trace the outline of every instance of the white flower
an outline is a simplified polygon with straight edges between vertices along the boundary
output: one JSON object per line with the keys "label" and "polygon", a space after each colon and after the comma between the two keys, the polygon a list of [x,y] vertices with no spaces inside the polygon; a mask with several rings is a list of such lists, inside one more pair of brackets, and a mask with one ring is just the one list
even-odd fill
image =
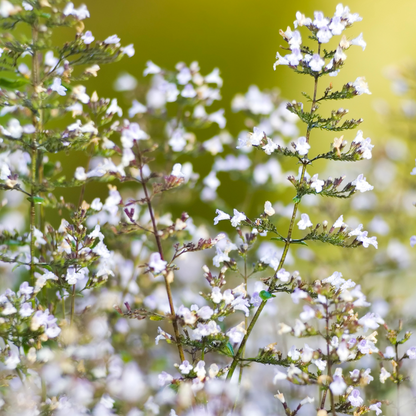
{"label": "white flower", "polygon": [[164,371],[162,371],[162,373],[158,375],[158,382],[159,386],[163,387],[165,384],[170,383],[173,381],[173,376],[168,373],[167,373]]}
{"label": "white flower", "polygon": [[312,24],[312,22],[311,18],[306,18],[305,15],[298,11],[296,14],[296,19],[294,22],[294,27],[296,28],[299,26],[308,26]]}
{"label": "white flower", "polygon": [[99,198],[95,198],[92,202],[90,206],[92,210],[99,211],[102,209],[103,205]]}
{"label": "white flower", "polygon": [[289,272],[288,272],[283,268],[282,268],[277,272],[276,277],[283,282],[288,282],[291,275]]}
{"label": "white flower", "polygon": [[334,376],[333,380],[335,380],[330,384],[330,388],[333,394],[336,395],[342,395],[345,391],[347,387],[347,385],[341,376]]}
{"label": "white flower", "polygon": [[11,315],[17,312],[17,310],[10,302],[6,302],[5,306],[2,312],[2,314],[8,316],[6,315]]}
{"label": "white flower", "polygon": [[244,320],[237,326],[230,329],[226,334],[229,338],[232,343],[238,343],[242,341],[246,333]]}
{"label": "white flower", "polygon": [[416,359],[416,347],[412,347],[408,349],[406,353],[410,360],[411,359]]}
{"label": "white flower", "polygon": [[185,176],[181,171],[182,165],[180,163],[176,163],[173,167],[171,174],[171,176],[174,176],[178,178],[185,178]]}
{"label": "white flower", "polygon": [[364,328],[365,333],[368,329],[376,329],[381,325],[385,323],[383,319],[377,314],[370,312],[369,312],[357,321],[359,324],[364,327]]}
{"label": "white flower", "polygon": [[120,38],[116,35],[113,35],[108,37],[104,40],[105,45],[106,44],[116,44],[120,42]]}
{"label": "white flower", "polygon": [[372,404],[369,406],[369,410],[375,411],[376,412],[376,416],[380,415],[381,414],[382,414],[381,406],[381,402],[377,402],[379,403]]}
{"label": "white flower", "polygon": [[206,83],[215,83],[218,87],[222,87],[223,83],[223,81],[219,74],[220,74],[220,72],[218,68],[214,68],[214,70],[209,74],[204,77]]}
{"label": "white flower", "polygon": [[72,15],[80,20],[83,20],[90,17],[90,14],[88,10],[86,5],[82,5],[77,9],[74,8],[74,4],[70,1],[66,6],[63,11],[64,16]]}
{"label": "white flower", "polygon": [[79,281],[77,280],[82,280],[85,276],[86,273],[85,268],[78,271],[76,271],[75,267],[70,267],[69,269],[68,267],[66,278],[65,278],[68,283],[68,284],[73,285],[77,283]]}
{"label": "white flower", "polygon": [[324,60],[321,58],[319,54],[314,54],[309,62],[309,66],[312,70],[313,71],[318,72],[322,70],[322,68],[325,64]]}
{"label": "white flower", "polygon": [[317,367],[321,372],[325,370],[327,363],[327,361],[320,359],[315,359],[317,360],[312,360],[312,363],[316,365]]}
{"label": "white flower", "polygon": [[221,302],[223,298],[220,288],[216,287],[215,286],[212,290],[211,297],[212,301],[217,304]]}
{"label": "white flower", "polygon": [[59,95],[64,96],[66,95],[67,88],[61,85],[61,79],[59,78],[54,78],[52,85],[49,88],[53,91],[57,92]]}
{"label": "white flower", "polygon": [[304,136],[300,137],[299,137],[297,142],[296,145],[296,150],[299,154],[300,155],[306,155],[308,152],[311,146],[307,142],[306,137],[302,137]]}
{"label": "white flower", "polygon": [[151,254],[149,262],[149,266],[155,274],[159,274],[165,270],[166,269],[167,261],[162,260],[161,257],[160,253],[156,252]]}
{"label": "white flower", "polygon": [[341,35],[342,32],[345,28],[345,22],[343,22],[339,16],[334,16],[329,26],[328,26],[331,31],[333,35]]}
{"label": "white flower", "polygon": [[369,90],[367,82],[366,82],[364,77],[358,77],[354,83],[352,84],[355,88],[356,91],[358,95],[367,94],[371,94],[370,90]]}
{"label": "white flower", "polygon": [[234,212],[234,216],[231,219],[231,224],[233,227],[237,227],[240,223],[242,221],[246,220],[246,218],[245,214],[234,209],[233,212]]}
{"label": "white flower", "polygon": [[303,312],[300,313],[300,317],[302,321],[307,321],[315,317],[315,310],[309,306],[308,305],[304,305],[303,308]]}
{"label": "white flower", "polygon": [[75,171],[74,178],[80,181],[85,181],[87,178],[87,173],[86,175],[84,167],[77,167]]}
{"label": "white flower", "polygon": [[312,176],[311,181],[311,188],[314,188],[317,193],[321,192],[325,183],[323,180],[319,180],[318,178],[318,174],[316,174]]}
{"label": "white flower", "polygon": [[196,97],[197,93],[192,85],[193,84],[186,84],[184,88],[181,93],[181,97],[182,96],[186,98],[192,98]]}
{"label": "white flower", "polygon": [[332,33],[327,26],[323,26],[317,33],[317,37],[320,43],[328,43],[329,41],[332,37]]}
{"label": "white flower", "polygon": [[385,382],[391,375],[384,367],[382,367],[380,372],[380,376],[379,378],[381,383],[384,384]]}
{"label": "white flower", "polygon": [[15,351],[13,351],[5,360],[4,362],[7,369],[11,370],[15,369],[20,362],[20,359],[17,352]]}
{"label": "white flower", "polygon": [[194,370],[196,373],[198,378],[202,381],[205,377],[206,373],[205,366],[205,362],[203,361],[199,361],[195,367]]}
{"label": "white flower", "polygon": [[352,40],[351,39],[351,44],[354,45],[361,46],[363,50],[364,51],[366,47],[366,43],[363,38],[363,33],[360,33],[360,35]]}
{"label": "white flower", "polygon": [[95,37],[93,36],[91,31],[86,31],[84,35],[81,38],[84,42],[87,45],[91,44],[95,39]]}
{"label": "white flower", "polygon": [[216,209],[216,214],[218,214],[217,217],[214,218],[214,225],[217,225],[219,221],[224,220],[229,220],[231,218],[229,214],[227,214],[224,212],[218,209]]}
{"label": "white flower", "polygon": [[375,188],[369,184],[363,174],[360,174],[357,178],[357,179],[352,182],[352,185],[354,185],[358,191],[362,192],[366,192],[371,190]]}
{"label": "white flower", "polygon": [[270,201],[266,201],[264,205],[264,212],[269,216],[271,216],[275,214],[275,210],[274,210]]}
{"label": "white flower", "polygon": [[147,112],[147,107],[142,104],[136,100],[134,99],[132,102],[132,106],[128,111],[129,117],[132,118],[137,114],[142,114]]}
{"label": "white flower", "polygon": [[268,137],[267,138],[267,144],[263,146],[262,147],[262,148],[265,152],[267,155],[271,155],[278,147],[278,145],[272,140]]}
{"label": "white flower", "polygon": [[346,343],[343,340],[343,343],[342,341],[337,349],[337,354],[341,362],[343,362],[347,361],[348,358],[350,353]]}
{"label": "white flower", "polygon": [[146,64],[146,68],[143,73],[143,76],[147,76],[149,74],[158,74],[162,71],[160,67],[155,64],[152,61],[148,60]]}
{"label": "white flower", "polygon": [[333,228],[339,228],[343,226],[344,224],[343,219],[343,215],[341,215],[336,221],[333,225]]}
{"label": "white flower", "polygon": [[122,48],[121,49],[122,52],[129,57],[133,57],[135,53],[134,45],[132,44],[130,44]]}
{"label": "white flower", "polygon": [[292,346],[288,352],[287,354],[289,358],[294,361],[298,361],[300,359],[301,355],[301,353],[297,350],[295,346]]}
{"label": "white flower", "polygon": [[123,112],[121,108],[118,105],[117,99],[112,99],[111,102],[110,106],[107,108],[106,112],[107,116],[109,114],[118,114],[119,117],[122,117]]}
{"label": "white flower", "polygon": [[347,55],[344,53],[342,48],[340,47],[338,47],[334,55],[334,61],[337,63],[341,61],[345,61],[347,59]]}
{"label": "white flower", "polygon": [[262,141],[264,136],[264,132],[260,129],[258,127],[254,127],[253,129],[253,133],[250,132],[249,135],[251,145],[256,146],[260,145]]}
{"label": "white flower", "polygon": [[301,214],[301,220],[297,223],[298,227],[300,230],[304,230],[308,227],[312,227],[313,225],[313,224],[310,220],[308,214],[304,214]]}
{"label": "white flower", "polygon": [[350,405],[357,407],[362,405],[364,401],[360,396],[360,391],[357,389],[353,389],[351,393],[348,397],[348,401],[352,404]]}
{"label": "white flower", "polygon": [[306,343],[303,349],[302,348],[301,360],[303,363],[307,363],[311,361],[313,356],[314,350],[313,348],[309,347],[308,343],[307,345]]}
{"label": "white flower", "polygon": [[182,364],[179,367],[179,369],[181,373],[186,375],[190,373],[190,372],[193,368],[193,367],[189,362],[188,360],[184,360]]}

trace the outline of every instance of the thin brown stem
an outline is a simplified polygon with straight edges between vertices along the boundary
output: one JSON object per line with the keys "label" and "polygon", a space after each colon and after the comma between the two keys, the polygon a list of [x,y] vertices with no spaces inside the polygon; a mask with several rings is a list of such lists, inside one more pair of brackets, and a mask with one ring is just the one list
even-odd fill
{"label": "thin brown stem", "polygon": [[[144,177],[143,172],[143,165],[140,151],[138,148],[139,166],[140,176],[149,212],[151,219],[153,229],[153,233],[155,237],[156,243],[158,250],[161,259],[164,260],[164,256],[161,241],[159,234],[151,201],[147,187],[147,183]],[[172,318],[172,323],[174,331],[177,347],[181,362],[185,361],[185,357],[182,345],[180,343],[180,336],[179,327],[176,318],[176,314],[174,306],[173,301],[172,293],[170,283],[167,275],[165,272],[164,277],[166,291],[169,303],[170,311]]]}
{"label": "thin brown stem", "polygon": [[[227,374],[227,379],[231,379],[245,348],[248,339],[268,300],[263,300],[254,315],[236,354],[235,354],[229,370]],[[278,266],[276,270],[276,273],[283,267],[288,253],[294,226],[294,224],[300,202],[300,201],[295,202],[291,218],[283,252]],[[313,99],[310,112],[311,115],[315,111],[316,99],[318,84],[318,78],[316,75],[315,77]],[[301,174],[299,179],[299,183],[303,182],[307,164],[306,161],[303,165]],[[306,133],[307,142],[309,142],[311,128],[308,126]],[[271,279],[268,291],[274,289],[274,279]],[[320,54],[320,43],[318,49],[318,54]]]}
{"label": "thin brown stem", "polygon": [[[33,124],[36,131],[33,137],[31,149],[31,193],[30,216],[30,230],[31,234],[30,249],[30,275],[33,285],[35,281],[34,273],[35,275],[35,236],[36,214],[35,200],[34,199],[36,191],[35,185],[36,181],[37,153],[37,140],[39,133],[39,120],[35,114],[33,117]],[[32,41],[34,52],[33,50],[32,63],[32,77],[33,95],[37,94],[36,90],[39,82],[39,62],[36,47],[39,32],[38,31],[37,22],[35,22],[32,28]]]}

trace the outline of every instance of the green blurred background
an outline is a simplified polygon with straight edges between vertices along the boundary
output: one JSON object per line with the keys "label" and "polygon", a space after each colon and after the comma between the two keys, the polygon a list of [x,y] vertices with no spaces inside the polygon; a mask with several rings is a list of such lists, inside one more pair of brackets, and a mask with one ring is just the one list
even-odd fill
{"label": "green blurred background", "polygon": [[[133,58],[102,68],[99,77],[89,84],[100,91],[100,95],[110,97],[116,96],[112,89],[113,81],[121,70],[127,71],[141,80],[146,61],[150,59],[162,67],[171,68],[179,61],[189,63],[195,59],[199,62],[203,73],[209,73],[214,66],[220,68],[224,81],[222,92],[230,132],[235,134],[242,129],[238,119],[230,114],[229,103],[236,93],[246,91],[249,85],[255,84],[262,88],[280,87],[283,97],[290,99],[301,99],[300,90],[310,90],[310,79],[297,76],[291,71],[280,68],[273,72],[275,54],[282,42],[278,29],[285,29],[289,24],[293,27],[296,11],[300,10],[308,16],[313,16],[313,10],[321,10],[327,15],[332,15],[338,2],[326,0],[316,1],[296,1],[290,2],[266,0],[256,1],[240,0],[180,1],[158,0],[88,0],[87,4],[92,18],[85,20],[86,28],[91,30],[97,39],[105,39],[109,34],[117,33],[124,44],[134,43],[137,52]],[[352,12],[358,12],[364,19],[346,34],[353,37],[363,32],[368,45],[364,53],[360,48],[350,48],[345,68],[338,77],[330,79],[336,83],[354,81],[359,75],[366,77],[373,95],[360,97],[345,104],[350,109],[352,117],[361,117],[365,119],[363,127],[366,135],[375,138],[383,134],[385,126],[380,126],[376,115],[372,109],[372,104],[375,98],[393,99],[388,82],[383,75],[383,69],[389,64],[401,62],[407,58],[416,56],[413,40],[416,36],[416,26],[413,19],[416,14],[416,2],[412,0],[393,2],[389,0],[353,0],[343,4],[349,6]]]}

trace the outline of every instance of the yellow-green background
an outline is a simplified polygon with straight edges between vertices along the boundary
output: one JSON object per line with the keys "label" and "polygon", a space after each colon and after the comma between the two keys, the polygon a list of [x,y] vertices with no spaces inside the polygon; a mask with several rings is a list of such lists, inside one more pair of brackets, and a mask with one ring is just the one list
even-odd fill
{"label": "yellow-green background", "polygon": [[[101,92],[101,96],[114,97],[112,89],[113,80],[121,70],[125,70],[140,79],[146,61],[150,59],[161,66],[171,68],[179,61],[189,62],[196,60],[200,63],[203,73],[207,73],[214,67],[219,67],[224,78],[223,97],[226,107],[236,92],[244,92],[250,84],[256,84],[261,88],[279,87],[284,97],[291,99],[300,98],[300,91],[309,89],[310,83],[308,77],[299,77],[289,70],[281,68],[274,72],[272,67],[276,52],[282,40],[278,30],[293,24],[296,11],[300,10],[308,16],[313,16],[313,10],[322,10],[328,17],[334,13],[338,1],[279,1],[263,0],[255,1],[239,0],[179,1],[157,0],[88,0],[87,4],[92,18],[85,20],[86,28],[91,30],[98,40],[116,32],[122,39],[122,44],[134,43],[137,52],[133,58],[102,68],[100,76],[90,83]],[[364,19],[346,34],[351,37],[363,32],[368,45],[364,53],[360,48],[350,48],[346,66],[338,78],[342,81],[352,81],[363,74],[368,80],[372,94],[347,103],[352,115],[365,118],[364,131],[373,138],[383,134],[384,126],[379,126],[372,105],[375,98],[392,99],[389,83],[383,75],[383,69],[390,64],[400,62],[416,55],[414,43],[416,36],[416,2],[402,0],[393,2],[388,0],[371,1],[355,0],[343,4],[349,6],[352,12],[358,12]],[[229,117],[228,129],[235,134],[243,127],[233,122],[233,118]]]}

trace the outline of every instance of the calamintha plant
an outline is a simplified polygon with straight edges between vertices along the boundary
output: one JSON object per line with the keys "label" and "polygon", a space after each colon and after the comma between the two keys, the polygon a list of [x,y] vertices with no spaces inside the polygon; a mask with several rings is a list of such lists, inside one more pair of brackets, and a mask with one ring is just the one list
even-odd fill
{"label": "calamintha plant", "polygon": [[[399,415],[400,386],[406,379],[401,368],[404,359],[416,359],[413,346],[400,358],[399,346],[410,339],[410,332],[398,340],[401,327],[392,331],[375,311],[358,312],[371,306],[360,286],[337,271],[320,279],[304,278],[288,264],[291,248],[321,243],[347,249],[366,250],[379,244],[361,226],[349,228],[342,216],[314,225],[301,206],[305,196],[345,199],[373,189],[362,173],[349,182],[343,177],[322,179],[308,173],[323,161],[346,163],[372,158],[372,143],[360,130],[349,141],[345,137],[363,121],[345,118],[348,111],[342,107],[323,115],[319,106],[371,93],[362,76],[336,90],[325,80],[340,73],[350,46],[367,47],[362,35],[350,39],[345,33],[362,18],[340,4],[332,18],[316,11],[313,20],[297,12],[294,30],[281,31],[288,52],[284,57],[278,53],[274,69],[284,66],[311,79],[311,93],[303,93],[306,101],[283,104],[275,93],[264,94],[255,87],[233,101],[233,110],[246,110],[253,132],[239,138],[237,148],[242,152],[264,153],[270,159],[264,164],[251,163],[246,154],[215,159],[207,175],[201,181],[191,161],[207,153],[215,156],[233,141],[225,129],[224,109],[207,111],[219,99],[222,81],[217,68],[204,77],[197,63],[179,63],[172,72],[149,61],[143,75],[152,77],[145,104],[134,98],[126,118],[116,99],[101,99],[98,92],[89,93],[81,83],[96,75],[101,65],[135,55],[133,45],[122,47],[116,34],[100,42],[83,25],[89,14],[87,7],[60,0],[1,1],[0,115],[7,120],[1,128],[0,157],[0,189],[5,192],[0,243],[4,286],[12,287],[0,295],[1,381],[0,407],[4,415],[110,415],[147,416],[160,414],[201,416],[286,414],[349,415],[381,414],[386,400],[368,386],[376,373],[382,385],[388,378],[398,386],[396,408]],[[300,172],[287,177],[295,192],[287,225],[284,229],[274,206],[267,200],[259,216],[250,219],[240,207],[227,214],[226,201],[218,202],[219,173],[248,170],[258,184],[264,184],[270,175],[276,183],[275,171],[282,159],[296,162]],[[169,210],[181,194],[180,208],[199,194],[204,203],[221,204],[213,223],[232,227],[211,239],[206,223],[197,226],[185,211],[173,218]],[[75,38],[59,47],[53,44],[53,32],[63,27],[75,28]],[[322,130],[335,135],[326,152],[313,152]],[[64,159],[81,153],[86,162],[69,174]],[[74,204],[59,196],[60,188],[79,188],[79,196]],[[385,329],[390,344],[383,355],[376,345],[379,330]],[[108,183],[108,196],[103,203],[89,183]],[[206,128],[221,129],[212,139],[198,142],[198,134]],[[207,249],[215,249],[214,269],[204,265]],[[297,137],[296,119],[304,123],[304,136]],[[193,258],[203,268],[203,280],[193,268]],[[293,345],[286,349],[287,338],[296,337]],[[286,143],[277,133],[295,140]],[[262,368],[274,367],[274,376]]]}

